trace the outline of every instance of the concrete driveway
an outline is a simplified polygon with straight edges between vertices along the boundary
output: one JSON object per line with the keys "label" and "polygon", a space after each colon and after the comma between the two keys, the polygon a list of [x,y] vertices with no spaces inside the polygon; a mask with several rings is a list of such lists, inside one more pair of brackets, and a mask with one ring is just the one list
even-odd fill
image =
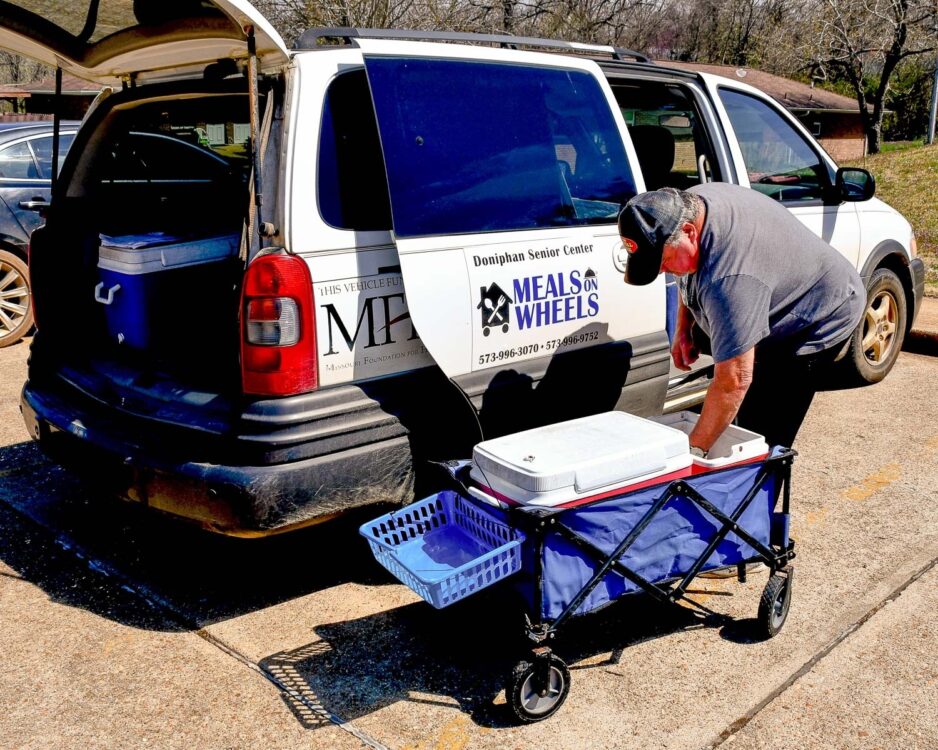
{"label": "concrete driveway", "polygon": [[793,489],[793,533],[799,545],[792,612],[782,634],[767,643],[749,637],[766,573],[751,576],[748,583],[708,580],[694,585],[696,600],[729,617],[700,621],[687,610],[666,610],[637,596],[570,625],[557,649],[571,666],[572,694],[556,717],[531,727],[511,727],[502,689],[506,671],[521,654],[511,636],[512,615],[485,597],[436,612],[382,572],[357,534],[357,524],[376,511],[281,538],[247,542],[216,538],[123,504],[107,501],[43,459],[24,431],[16,405],[28,351],[23,344],[0,351],[0,631],[5,667],[0,673],[0,748],[456,748],[921,748],[938,748],[938,427],[938,358],[905,351],[887,381],[874,387],[820,393],[799,439]]}

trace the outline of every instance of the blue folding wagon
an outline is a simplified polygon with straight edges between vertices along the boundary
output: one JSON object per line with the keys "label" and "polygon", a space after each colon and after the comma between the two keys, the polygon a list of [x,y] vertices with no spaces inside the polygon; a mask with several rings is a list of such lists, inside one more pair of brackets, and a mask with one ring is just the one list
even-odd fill
{"label": "blue folding wagon", "polygon": [[568,619],[593,612],[629,593],[644,592],[659,601],[674,604],[680,600],[707,613],[711,611],[684,597],[692,581],[702,572],[733,569],[741,582],[745,580],[747,563],[763,562],[770,571],[758,608],[758,631],[763,638],[775,636],[785,623],[791,602],[794,544],[789,538],[790,477],[795,451],[777,447],[755,457],[729,456],[720,467],[707,467],[698,462],[608,491],[584,492],[578,500],[554,505],[519,504],[479,479],[480,459],[446,464],[457,486],[362,525],[361,529],[378,561],[434,607],[445,607],[511,576],[527,606],[526,629],[533,650],[512,669],[506,685],[507,703],[520,722],[535,722],[553,715],[564,702],[570,687],[570,671],[549,645]]}

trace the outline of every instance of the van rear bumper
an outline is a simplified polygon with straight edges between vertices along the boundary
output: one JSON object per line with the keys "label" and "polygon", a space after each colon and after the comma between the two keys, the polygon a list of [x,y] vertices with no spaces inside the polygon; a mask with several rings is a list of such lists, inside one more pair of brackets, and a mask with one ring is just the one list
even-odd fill
{"label": "van rear bumper", "polygon": [[192,521],[213,532],[242,537],[262,536],[325,520],[354,507],[382,502],[401,503],[412,498],[413,478],[412,456],[407,435],[369,444],[352,446],[329,454],[273,465],[230,465],[174,459],[124,438],[119,431],[47,392],[40,392],[27,383],[23,390],[21,408],[27,428],[50,458],[99,486],[104,492]]}

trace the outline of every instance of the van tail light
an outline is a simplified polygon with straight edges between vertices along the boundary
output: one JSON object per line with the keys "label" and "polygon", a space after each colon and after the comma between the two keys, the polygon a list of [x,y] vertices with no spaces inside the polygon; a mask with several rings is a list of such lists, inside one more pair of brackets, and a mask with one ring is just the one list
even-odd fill
{"label": "van tail light", "polygon": [[248,394],[271,396],[286,396],[315,390],[318,386],[317,353],[314,321],[312,281],[307,264],[300,257],[289,255],[266,255],[255,259],[248,267],[243,284],[241,307],[241,358],[243,391]]}

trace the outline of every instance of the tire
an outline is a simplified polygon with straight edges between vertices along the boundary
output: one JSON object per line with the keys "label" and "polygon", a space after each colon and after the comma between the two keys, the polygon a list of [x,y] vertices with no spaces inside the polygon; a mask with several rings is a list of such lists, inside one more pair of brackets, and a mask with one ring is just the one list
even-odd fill
{"label": "tire", "polygon": [[550,684],[548,694],[542,697],[538,696],[533,685],[535,666],[531,661],[521,661],[515,666],[510,675],[506,687],[506,698],[513,715],[523,723],[534,723],[552,716],[563,704],[569,692],[570,682],[570,675],[566,664],[553,654],[550,658]]}
{"label": "tire", "polygon": [[879,268],[872,274],[867,293],[867,304],[863,319],[851,337],[848,350],[843,360],[846,379],[863,384],[872,384],[882,381],[892,368],[902,348],[907,324],[907,300],[900,280],[894,272],[885,268]]}
{"label": "tire", "polygon": [[26,264],[21,258],[6,250],[0,250],[0,348],[12,345],[18,342],[33,328],[33,316],[28,269]]}
{"label": "tire", "polygon": [[793,576],[792,570],[790,567],[787,574],[776,573],[771,576],[764,589],[760,601],[758,615],[758,634],[764,639],[771,638],[778,634],[786,622],[791,603]]}

